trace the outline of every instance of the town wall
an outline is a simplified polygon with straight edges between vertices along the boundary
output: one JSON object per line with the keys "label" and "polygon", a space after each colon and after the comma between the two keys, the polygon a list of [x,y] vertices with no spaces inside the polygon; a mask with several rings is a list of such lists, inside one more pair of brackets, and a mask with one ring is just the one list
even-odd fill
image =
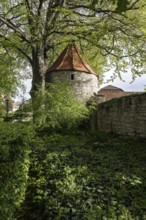
{"label": "town wall", "polygon": [[137,94],[113,99],[109,101],[101,103],[102,104],[97,105],[97,108],[94,113],[92,120],[92,124],[94,124],[94,129],[99,129],[104,131],[126,136],[137,137],[146,138],[146,93],[141,93],[143,94]]}

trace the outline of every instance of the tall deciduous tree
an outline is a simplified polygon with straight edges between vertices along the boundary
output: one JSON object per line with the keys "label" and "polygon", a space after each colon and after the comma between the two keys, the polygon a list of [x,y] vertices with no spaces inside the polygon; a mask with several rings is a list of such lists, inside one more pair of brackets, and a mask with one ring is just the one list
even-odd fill
{"label": "tall deciduous tree", "polygon": [[104,57],[109,54],[107,61],[109,62],[111,56],[116,59],[112,61],[117,65],[116,60],[119,60],[119,64],[121,63],[121,59],[125,57],[125,61],[124,65],[127,65],[126,57],[137,58],[139,61],[139,51],[143,56],[143,46],[144,42],[142,38],[142,30],[141,32],[135,16],[139,7],[144,8],[143,0],[131,0],[133,1],[124,0],[122,4],[120,0],[91,0],[87,1],[83,0],[17,0],[7,0],[3,1],[1,0],[0,3],[1,8],[0,11],[0,43],[6,47],[15,49],[16,52],[28,62],[32,69],[32,86],[31,95],[33,96],[38,84],[43,90],[45,87],[45,75],[54,55],[54,51],[64,43],[66,43],[73,39],[77,41],[82,46],[94,51],[95,56]]}

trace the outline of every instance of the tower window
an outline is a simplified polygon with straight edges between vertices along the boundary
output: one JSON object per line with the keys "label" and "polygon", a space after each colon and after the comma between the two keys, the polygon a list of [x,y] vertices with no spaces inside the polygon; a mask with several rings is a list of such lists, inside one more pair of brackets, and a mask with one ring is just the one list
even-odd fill
{"label": "tower window", "polygon": [[74,80],[74,76],[75,77],[73,73],[71,75],[71,80]]}

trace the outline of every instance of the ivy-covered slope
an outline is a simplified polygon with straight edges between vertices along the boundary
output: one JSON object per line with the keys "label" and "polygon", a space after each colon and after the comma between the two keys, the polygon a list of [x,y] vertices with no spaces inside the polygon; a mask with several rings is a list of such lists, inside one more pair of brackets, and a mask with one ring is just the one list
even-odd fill
{"label": "ivy-covered slope", "polygon": [[117,219],[139,220],[146,219],[146,142],[142,141],[123,140],[115,137],[108,137],[100,133],[99,135],[94,137],[87,134],[85,135],[65,135],[55,134],[49,136],[45,134],[44,136],[37,137],[33,144],[33,149],[31,156],[31,166],[29,176],[29,186],[26,194],[26,198],[21,210],[21,220],[29,219],[42,220],[73,219],[91,220],[98,219],[108,219],[112,220]]}

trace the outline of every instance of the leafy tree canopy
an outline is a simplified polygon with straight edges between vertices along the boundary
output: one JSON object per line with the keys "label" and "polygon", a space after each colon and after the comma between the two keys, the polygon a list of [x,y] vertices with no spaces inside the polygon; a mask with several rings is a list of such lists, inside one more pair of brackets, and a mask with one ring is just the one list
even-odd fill
{"label": "leafy tree canopy", "polygon": [[31,66],[33,79],[32,84],[32,96],[39,83],[44,90],[45,86],[45,76],[47,69],[66,44],[73,40],[78,44],[85,55],[91,62],[98,73],[102,73],[102,65],[110,68],[114,67],[116,72],[123,70],[130,66],[133,70],[133,74],[139,74],[143,73],[143,64],[145,61],[145,37],[142,29],[143,25],[143,16],[139,16],[139,12],[143,12],[145,8],[145,1],[143,0],[92,0],[88,1],[82,0],[77,1],[61,0],[58,1],[54,0],[26,0],[4,1],[0,0],[0,23],[1,27],[0,36],[0,43],[7,48],[13,48],[19,57],[23,58]]}
{"label": "leafy tree canopy", "polygon": [[[119,0],[108,0],[110,1],[106,1],[113,4],[116,6],[116,11],[119,12],[123,12],[127,11],[130,5],[131,5],[129,0],[121,0],[123,1]],[[105,0],[92,0],[92,6],[94,6],[99,3],[99,4],[103,4],[101,3],[105,2]],[[135,4],[136,2],[137,1],[133,1],[132,4]]]}
{"label": "leafy tree canopy", "polygon": [[[14,96],[17,94],[18,90],[18,88],[22,88],[24,87],[22,83],[24,82],[21,80],[28,78],[28,74],[29,72],[25,66],[26,65],[26,61],[25,64],[22,59],[19,58],[21,57],[17,57],[16,53],[12,52],[10,49],[8,50],[4,48],[1,47],[0,50],[0,95],[3,96]],[[26,74],[24,76],[24,72],[25,70]],[[23,68],[23,73],[22,71]]]}

